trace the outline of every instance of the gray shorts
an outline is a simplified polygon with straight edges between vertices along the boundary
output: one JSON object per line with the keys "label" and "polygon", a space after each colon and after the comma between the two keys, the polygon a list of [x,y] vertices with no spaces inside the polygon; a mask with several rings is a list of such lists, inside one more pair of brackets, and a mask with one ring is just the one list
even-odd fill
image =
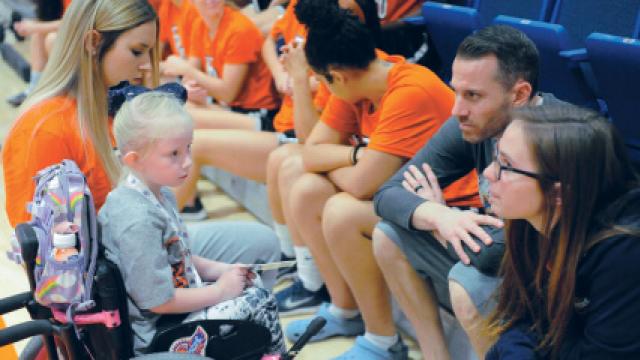
{"label": "gray shorts", "polygon": [[448,282],[452,280],[460,284],[467,292],[481,314],[486,315],[495,307],[494,293],[500,283],[500,278],[485,275],[472,266],[465,265],[456,258],[452,257],[447,251],[429,232],[413,230],[408,230],[386,221],[381,221],[375,226],[380,230],[396,244],[405,255],[412,266],[424,280],[430,279],[435,290],[439,303],[447,309],[452,310]]}

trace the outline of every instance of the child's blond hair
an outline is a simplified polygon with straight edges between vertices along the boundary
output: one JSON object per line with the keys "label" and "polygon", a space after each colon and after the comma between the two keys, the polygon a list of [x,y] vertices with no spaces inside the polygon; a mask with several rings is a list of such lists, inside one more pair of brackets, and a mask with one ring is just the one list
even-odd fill
{"label": "child's blond hair", "polygon": [[181,102],[172,94],[155,91],[151,91],[139,95],[123,104],[115,117],[113,129],[117,146],[121,154],[125,154],[130,151],[144,153],[155,140],[167,138],[189,131],[193,131],[193,121]]}

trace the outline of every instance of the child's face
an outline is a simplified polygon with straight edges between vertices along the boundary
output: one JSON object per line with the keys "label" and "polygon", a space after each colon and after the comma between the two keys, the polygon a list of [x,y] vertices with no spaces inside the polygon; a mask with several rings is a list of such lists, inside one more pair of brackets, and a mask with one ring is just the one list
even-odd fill
{"label": "child's face", "polygon": [[193,131],[189,130],[176,134],[176,136],[156,140],[145,153],[143,157],[139,159],[137,172],[139,176],[143,177],[148,187],[155,192],[162,186],[168,186],[173,187],[181,185],[187,177],[192,164],[191,149],[191,145],[193,138]]}

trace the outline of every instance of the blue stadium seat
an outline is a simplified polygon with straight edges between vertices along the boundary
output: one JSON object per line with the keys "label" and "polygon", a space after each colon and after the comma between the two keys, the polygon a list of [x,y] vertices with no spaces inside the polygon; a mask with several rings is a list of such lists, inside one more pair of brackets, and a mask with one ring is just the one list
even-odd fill
{"label": "blue stadium seat", "polygon": [[474,0],[473,7],[477,9],[484,25],[489,25],[496,16],[501,15],[505,15],[533,20],[546,21],[550,19],[554,6],[555,0],[529,0],[523,1],[487,0]]}
{"label": "blue stadium seat", "polygon": [[422,13],[427,32],[431,38],[433,46],[430,50],[436,52],[440,62],[441,66],[437,73],[447,83],[451,78],[451,65],[455,56],[458,47],[464,38],[480,27],[480,19],[477,10],[472,8],[439,3],[428,1],[424,3]]}
{"label": "blue stadium seat", "polygon": [[562,25],[567,31],[572,45],[576,47],[582,47],[587,36],[593,32],[600,32],[619,36],[634,37],[638,37],[640,30],[640,0],[617,0],[613,1],[593,0],[556,0],[556,2],[550,22],[556,23]]}
{"label": "blue stadium seat", "polygon": [[537,45],[540,55],[540,64],[539,89],[546,92],[550,92],[562,100],[599,110],[600,108],[595,92],[585,79],[582,68],[573,53],[568,52],[574,48],[567,32],[561,25],[523,19],[501,15],[495,18],[494,23],[512,26],[524,32]]}
{"label": "blue stadium seat", "polygon": [[640,103],[637,96],[637,86],[640,82],[640,40],[599,33],[592,33],[585,41],[588,54],[602,97],[606,101],[611,119],[623,137],[629,149],[632,160],[640,166]]}

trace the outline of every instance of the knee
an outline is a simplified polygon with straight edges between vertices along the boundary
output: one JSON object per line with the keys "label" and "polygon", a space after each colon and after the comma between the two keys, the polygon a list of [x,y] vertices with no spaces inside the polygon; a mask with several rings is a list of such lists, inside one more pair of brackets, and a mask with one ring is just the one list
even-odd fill
{"label": "knee", "polygon": [[267,167],[274,169],[279,169],[280,166],[285,159],[297,153],[298,153],[297,147],[298,148],[297,144],[287,144],[280,146],[270,152],[267,162]]}
{"label": "knee", "polygon": [[[290,201],[293,206],[298,206],[300,211],[307,212],[305,209],[310,208],[316,208],[319,206],[324,206],[326,199],[334,193],[335,189],[331,182],[323,176],[313,173],[305,173],[299,177],[291,187],[290,194]],[[321,209],[318,214],[321,215]]]}
{"label": "knee", "polygon": [[454,314],[462,326],[466,331],[478,323],[481,317],[475,305],[466,290],[458,283],[454,281],[449,281],[450,298]]}
{"label": "knee", "polygon": [[372,238],[374,255],[379,265],[383,268],[390,266],[395,266],[402,261],[406,261],[406,259],[398,247],[380,228],[376,227],[373,232]]}
{"label": "knee", "polygon": [[322,225],[323,233],[328,244],[335,246],[344,245],[345,242],[341,241],[341,234],[351,231],[358,230],[357,219],[353,210],[353,201],[358,201],[346,193],[339,193],[330,197],[327,201],[323,209],[322,218]]}
{"label": "knee", "polygon": [[284,186],[289,187],[295,179],[304,173],[304,165],[300,154],[291,154],[281,160],[278,172],[278,183]]}

